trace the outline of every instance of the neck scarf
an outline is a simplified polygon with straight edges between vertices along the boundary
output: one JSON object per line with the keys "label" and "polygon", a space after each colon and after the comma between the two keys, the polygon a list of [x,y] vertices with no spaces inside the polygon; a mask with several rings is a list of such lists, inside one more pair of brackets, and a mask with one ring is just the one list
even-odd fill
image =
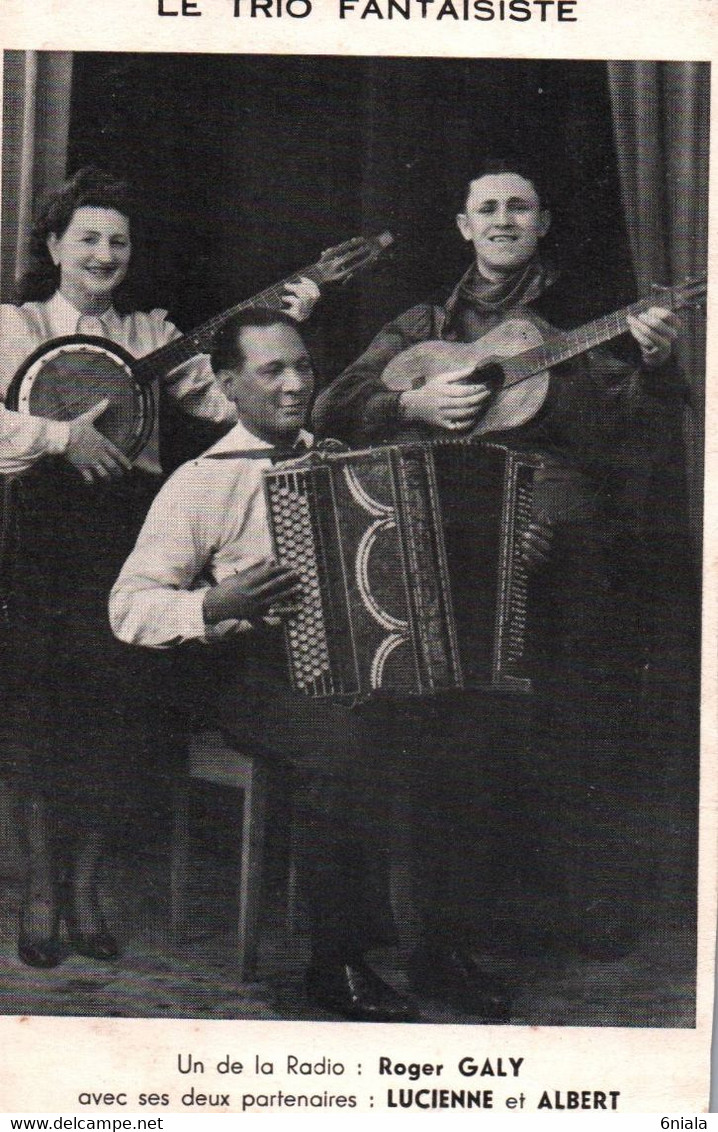
{"label": "neck scarf", "polygon": [[488,313],[499,312],[518,306],[525,306],[536,300],[555,279],[557,274],[551,266],[545,264],[536,256],[529,261],[524,268],[498,283],[494,283],[484,279],[479,273],[475,265],[470,270],[459,285],[458,293],[460,297],[479,309]]}

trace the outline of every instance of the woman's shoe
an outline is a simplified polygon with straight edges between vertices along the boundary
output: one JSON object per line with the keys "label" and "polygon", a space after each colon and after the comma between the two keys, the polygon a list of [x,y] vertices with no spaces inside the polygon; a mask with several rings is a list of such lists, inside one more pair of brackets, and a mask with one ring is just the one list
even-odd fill
{"label": "woman's shoe", "polygon": [[108,929],[101,911],[97,905],[95,899],[92,913],[95,923],[92,931],[80,930],[70,900],[66,901],[64,915],[69,941],[74,951],[82,956],[103,962],[111,962],[119,957],[119,948],[115,938]]}
{"label": "woman's shoe", "polygon": [[42,934],[36,931],[30,931],[25,926],[32,901],[26,894],[20,913],[18,942],[17,947],[19,957],[26,965],[38,968],[52,968],[59,964],[61,957],[59,930],[60,917],[57,907],[53,909],[50,918],[52,923],[48,934]]}
{"label": "woman's shoe", "polygon": [[97,931],[90,933],[84,933],[77,931],[70,921],[66,920],[69,941],[74,951],[83,956],[103,962],[111,962],[119,957],[119,948],[115,938],[104,925]]}

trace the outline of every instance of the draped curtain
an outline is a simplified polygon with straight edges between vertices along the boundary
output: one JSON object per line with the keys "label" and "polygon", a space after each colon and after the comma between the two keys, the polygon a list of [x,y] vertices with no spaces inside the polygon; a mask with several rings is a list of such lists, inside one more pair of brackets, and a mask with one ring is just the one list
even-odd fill
{"label": "draped curtain", "polygon": [[[710,74],[709,64],[694,62],[638,62],[607,63],[613,120],[626,221],[640,294],[648,293],[652,284],[678,283],[706,271],[708,230],[707,224]],[[682,314],[683,329],[677,350],[692,393],[683,423],[690,519],[695,546],[701,546],[705,377],[705,323],[702,315]]]}
{"label": "draped curtain", "polygon": [[[4,80],[2,162],[2,202],[0,298],[5,301],[12,299],[18,282],[26,268],[31,221],[40,201],[64,179],[66,171],[72,76],[72,52],[5,51],[3,58]],[[0,851],[4,872],[13,874],[21,868],[22,855],[16,841],[16,831],[12,803],[4,783],[0,781]]]}
{"label": "draped curtain", "polygon": [[64,179],[66,170],[73,61],[72,52],[5,51],[4,58],[2,220],[2,265],[1,292],[4,302],[12,297],[17,282],[26,268],[31,221],[40,201]]}
{"label": "draped curtain", "polygon": [[[692,566],[701,563],[705,376],[705,315],[684,311],[677,351],[690,391],[689,405],[670,422],[656,456],[644,538],[654,565],[646,603],[648,639],[653,641],[644,671],[644,758],[652,770],[655,794],[666,850],[657,856],[656,867],[664,892],[685,901],[695,885],[696,851],[700,681],[698,665],[699,618],[698,577]],[[610,62],[608,72],[615,137],[625,214],[639,292],[646,295],[653,283],[679,283],[707,270],[709,65],[690,62]],[[643,800],[650,809],[651,795],[646,787]]]}

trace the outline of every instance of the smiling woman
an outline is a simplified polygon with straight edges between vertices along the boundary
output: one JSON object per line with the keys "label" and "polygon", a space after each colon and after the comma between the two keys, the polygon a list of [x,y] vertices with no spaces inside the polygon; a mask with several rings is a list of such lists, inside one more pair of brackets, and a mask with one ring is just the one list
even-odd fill
{"label": "smiling woman", "polygon": [[130,229],[128,217],[115,209],[86,206],[76,209],[65,231],[59,235],[52,231],[48,238],[48,249],[54,265],[60,270],[62,294],[79,310],[88,314],[102,314],[110,306],[115,289],[123,282],[129,266],[131,253]]}
{"label": "smiling woman", "polygon": [[[1,749],[22,782],[21,806],[28,867],[18,944],[20,958],[32,966],[50,967],[61,961],[60,920],[64,917],[73,950],[96,960],[113,960],[119,947],[105,924],[97,889],[97,875],[123,769],[138,764],[146,741],[142,706],[135,701],[139,672],[118,652],[106,627],[106,596],[115,571],[159,484],[159,468],[151,443],[135,468],[98,433],[95,457],[78,467],[83,479],[68,465],[44,466],[23,481],[18,520],[21,548],[16,571],[16,659]],[[33,266],[21,285],[21,305],[2,306],[3,355],[0,394],[6,390],[15,370],[35,348],[54,338],[81,333],[107,337],[137,356],[178,335],[161,310],[120,316],[112,303],[130,265],[132,203],[127,185],[99,170],[86,167],[54,194],[32,231]],[[232,408],[214,384],[206,362],[182,374],[176,387],[216,420],[233,419]]]}
{"label": "smiling woman", "polygon": [[[146,662],[114,641],[107,621],[107,597],[161,481],[156,428],[133,465],[92,427],[102,411],[100,402],[87,426],[97,437],[96,449],[83,464],[46,463],[22,481],[18,520],[21,548],[16,569],[14,662],[7,711],[0,727],[0,757],[16,771],[22,783],[23,832],[29,866],[18,941],[20,959],[35,967],[53,967],[61,960],[60,921],[64,918],[72,949],[93,960],[115,959],[119,946],[105,924],[98,891],[98,873],[109,832],[117,827],[120,795],[127,815],[137,805],[162,734],[148,688],[151,677]],[[133,205],[127,185],[97,168],[83,168],[54,194],[32,231],[33,267],[21,284],[21,304],[1,306],[3,351],[0,367],[0,398],[5,394],[16,370],[36,350],[53,339],[79,335],[105,338],[137,359],[181,337],[162,309],[119,314],[114,302],[131,266]],[[237,412],[216,381],[206,357],[198,357],[170,372],[166,393],[193,414],[229,427]],[[297,317],[307,317],[319,292],[308,295],[301,279],[286,300]]]}

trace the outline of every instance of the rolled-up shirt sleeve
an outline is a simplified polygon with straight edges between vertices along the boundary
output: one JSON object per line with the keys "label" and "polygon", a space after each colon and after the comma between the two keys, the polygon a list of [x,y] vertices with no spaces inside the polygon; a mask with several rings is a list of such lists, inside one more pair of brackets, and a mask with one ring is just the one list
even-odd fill
{"label": "rolled-up shirt sleeve", "polygon": [[69,440],[70,426],[65,422],[56,422],[11,411],[0,404],[0,475],[17,475],[25,472],[45,456],[60,456],[66,452]]}
{"label": "rolled-up shirt sleeve", "polygon": [[[226,397],[213,372],[208,355],[199,355],[173,369],[163,380],[164,388],[171,399],[181,405],[183,410],[196,417],[217,423],[234,423],[237,419],[236,406]],[[167,344],[182,337],[181,331],[168,319],[167,311],[155,308],[149,316],[155,324],[160,342]]]}
{"label": "rolled-up shirt sleeve", "polygon": [[110,596],[109,609],[110,621],[114,634],[123,642],[154,648],[169,648],[191,641],[205,641],[240,626],[238,622],[225,622],[208,633],[203,614],[205,588],[200,579],[209,557],[213,538],[207,527],[213,512],[203,506],[203,480],[187,473],[186,467],[179,470],[164,486],[153,503],[133,551],[125,563]]}

